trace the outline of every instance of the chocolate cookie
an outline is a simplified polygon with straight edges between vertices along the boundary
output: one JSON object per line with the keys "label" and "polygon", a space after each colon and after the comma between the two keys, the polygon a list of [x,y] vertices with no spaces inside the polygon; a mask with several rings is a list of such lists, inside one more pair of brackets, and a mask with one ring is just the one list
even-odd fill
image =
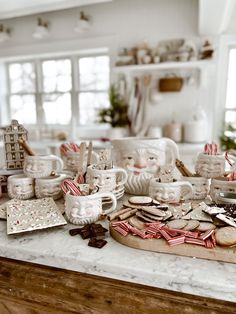
{"label": "chocolate cookie", "polygon": [[232,227],[228,226],[230,227],[224,227],[217,230],[215,234],[216,242],[219,245],[224,246],[228,246],[235,245],[236,243],[236,228]]}
{"label": "chocolate cookie", "polygon": [[176,219],[177,220],[172,220],[167,223],[167,225],[169,228],[178,229],[182,229],[186,226],[188,222],[186,220]]}
{"label": "chocolate cookie", "polygon": [[129,203],[137,205],[147,205],[151,204],[153,200],[152,199],[151,197],[145,196],[134,196],[130,197],[128,201],[129,201]]}
{"label": "chocolate cookie", "polygon": [[197,228],[200,224],[200,222],[196,220],[190,220],[186,223],[188,224],[184,227],[184,230],[189,231],[191,231]]}
{"label": "chocolate cookie", "polygon": [[197,230],[203,232],[209,230],[215,229],[216,227],[213,223],[205,222],[200,222],[199,227],[198,225]]}

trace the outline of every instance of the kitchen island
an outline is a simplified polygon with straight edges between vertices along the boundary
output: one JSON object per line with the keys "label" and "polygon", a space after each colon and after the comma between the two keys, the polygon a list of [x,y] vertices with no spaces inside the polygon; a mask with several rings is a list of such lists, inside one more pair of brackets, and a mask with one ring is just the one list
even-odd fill
{"label": "kitchen island", "polygon": [[[211,261],[201,259],[143,251],[130,248],[117,243],[108,234],[107,239],[108,243],[104,248],[100,249],[88,247],[88,240],[82,240],[80,236],[70,237],[68,230],[76,226],[68,225],[58,228],[12,236],[6,236],[6,222],[0,220],[0,313],[129,313],[236,313],[236,264]],[[108,226],[104,220],[104,226]]]}

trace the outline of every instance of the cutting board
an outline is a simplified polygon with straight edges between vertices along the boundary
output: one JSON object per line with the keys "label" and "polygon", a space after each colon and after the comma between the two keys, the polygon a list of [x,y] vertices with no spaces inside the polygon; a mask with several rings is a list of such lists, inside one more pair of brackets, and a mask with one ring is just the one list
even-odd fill
{"label": "cutting board", "polygon": [[204,259],[218,261],[233,263],[236,263],[236,247],[232,248],[225,248],[217,246],[212,249],[208,249],[204,247],[196,245],[186,244],[182,244],[174,246],[169,246],[164,239],[143,239],[137,236],[129,235],[125,237],[116,231],[110,224],[110,233],[113,238],[118,242],[129,247],[130,247],[142,250],[164,253],[179,255]]}

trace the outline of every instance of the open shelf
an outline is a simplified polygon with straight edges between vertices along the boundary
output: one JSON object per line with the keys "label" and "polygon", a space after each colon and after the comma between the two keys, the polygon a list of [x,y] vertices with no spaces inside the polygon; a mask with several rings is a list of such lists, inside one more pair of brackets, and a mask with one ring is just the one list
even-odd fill
{"label": "open shelf", "polygon": [[117,66],[113,67],[113,72],[119,73],[132,72],[138,72],[153,71],[161,69],[183,69],[194,68],[198,68],[201,70],[205,69],[205,68],[210,66],[214,66],[214,61],[210,60],[197,60],[197,61],[177,62],[163,62],[155,64],[145,64],[135,65],[121,66]]}

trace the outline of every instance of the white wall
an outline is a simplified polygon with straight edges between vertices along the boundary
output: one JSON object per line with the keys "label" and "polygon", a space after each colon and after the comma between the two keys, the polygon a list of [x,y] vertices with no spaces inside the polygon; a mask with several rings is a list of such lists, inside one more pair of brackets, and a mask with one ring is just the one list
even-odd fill
{"label": "white wall", "polygon": [[[98,43],[101,44],[101,36],[114,38],[112,44],[121,47],[130,46],[146,39],[154,46],[161,39],[197,36],[198,0],[192,0],[116,0],[107,3],[72,9],[11,19],[4,21],[4,24],[12,28],[12,40],[0,46],[0,56],[7,56],[25,53],[47,52],[57,50],[61,42],[67,42],[69,45],[63,45],[63,50],[69,49],[72,45],[70,40],[74,40],[78,48],[84,45],[84,41],[92,41],[94,46]],[[81,8],[87,14],[91,16],[93,21],[92,28],[89,34],[83,35],[76,34],[73,30]],[[40,16],[50,23],[50,37],[40,42],[32,38],[32,33],[37,23],[36,18]]]}
{"label": "white wall", "polygon": [[[0,57],[2,60],[22,56],[39,54],[55,53],[85,49],[108,47],[110,51],[112,66],[114,63],[118,49],[125,47],[130,47],[145,40],[153,47],[162,39],[181,38],[194,38],[198,36],[197,30],[198,14],[198,0],[114,0],[108,3],[41,14],[6,20],[4,24],[12,28],[11,40],[0,45]],[[177,117],[182,123],[191,116],[197,97],[202,101],[202,95],[199,96],[196,87],[185,87],[182,93],[171,95],[163,95],[163,101],[158,105],[151,107],[149,114],[150,114],[152,124],[162,125],[170,121],[173,112],[177,113]],[[78,34],[73,31],[81,8],[87,14],[92,17],[92,28],[90,32],[84,35]],[[49,38],[39,41],[31,37],[36,25],[38,16],[49,22],[50,28],[50,34]],[[211,114],[213,104],[211,99],[207,99],[203,105],[208,113]]]}

